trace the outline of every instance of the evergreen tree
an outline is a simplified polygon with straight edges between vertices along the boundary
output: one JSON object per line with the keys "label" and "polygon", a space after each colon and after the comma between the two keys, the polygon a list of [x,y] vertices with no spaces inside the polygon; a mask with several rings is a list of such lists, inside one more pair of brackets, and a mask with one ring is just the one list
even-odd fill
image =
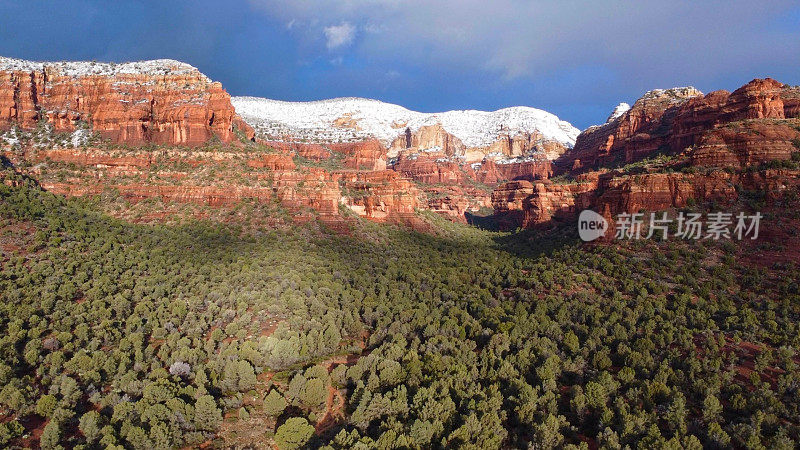
{"label": "evergreen tree", "polygon": [[272,389],[265,398],[264,403],[264,410],[266,414],[273,416],[279,416],[283,412],[287,405],[286,401],[282,394],[275,389]]}
{"label": "evergreen tree", "polygon": [[222,415],[215,402],[213,397],[209,395],[202,395],[197,401],[195,405],[195,415],[194,420],[195,426],[198,430],[207,431],[216,431],[216,430],[222,422]]}
{"label": "evergreen tree", "polygon": [[277,429],[275,436],[275,442],[280,450],[292,450],[302,448],[310,439],[314,432],[314,427],[308,424],[306,418],[294,417],[289,419]]}

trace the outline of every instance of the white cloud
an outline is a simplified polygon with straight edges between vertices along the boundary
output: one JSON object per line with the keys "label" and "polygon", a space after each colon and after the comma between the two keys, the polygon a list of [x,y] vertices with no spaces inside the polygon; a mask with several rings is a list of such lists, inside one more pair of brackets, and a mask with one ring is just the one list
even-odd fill
{"label": "white cloud", "polygon": [[327,40],[326,45],[329,50],[332,50],[341,47],[350,45],[354,40],[356,28],[348,22],[343,22],[339,25],[325,27],[323,31]]}

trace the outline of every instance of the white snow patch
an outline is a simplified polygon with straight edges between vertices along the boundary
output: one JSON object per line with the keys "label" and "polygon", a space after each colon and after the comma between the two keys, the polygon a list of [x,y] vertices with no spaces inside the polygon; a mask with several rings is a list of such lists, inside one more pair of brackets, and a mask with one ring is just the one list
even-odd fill
{"label": "white snow patch", "polygon": [[495,164],[511,164],[529,162],[542,162],[544,161],[542,157],[530,156],[517,156],[519,157],[503,158],[495,160]]}
{"label": "white snow patch", "polygon": [[673,101],[682,101],[688,98],[703,95],[703,93],[697,89],[691,86],[685,87],[675,87],[668,89],[655,89],[647,92],[636,102],[656,98],[662,98],[666,97]]}
{"label": "white snow patch", "polygon": [[[409,110],[401,106],[370,99],[356,98],[340,98],[309,102],[289,102],[253,97],[233,97],[232,102],[238,114],[261,135],[273,140],[304,140],[314,142],[350,142],[373,138],[379,139],[387,147],[408,128],[414,132],[425,126],[439,124],[449,133],[457,137],[468,147],[485,147],[495,142],[499,137],[524,133],[539,132],[545,140],[557,141],[568,147],[573,146],[580,131],[569,123],[546,111],[528,107],[511,107],[492,112],[469,110],[451,111],[439,113],[423,113]],[[336,120],[346,123],[349,118],[353,126],[335,125]]]}
{"label": "white snow patch", "polygon": [[179,61],[168,59],[163,59],[121,63],[107,63],[83,61],[71,62],[62,61],[58,62],[38,62],[4,57],[0,57],[0,71],[29,72],[42,71],[46,68],[65,76],[75,77],[96,76],[114,76],[118,74],[139,74],[159,76],[164,75],[179,75],[194,74],[199,75],[209,82],[211,81],[196,68],[188,64]]}
{"label": "white snow patch", "polygon": [[20,142],[18,137],[16,128],[12,128],[11,130],[1,135],[0,136],[6,145],[12,147]]}
{"label": "white snow patch", "polygon": [[624,102],[620,102],[614,109],[605,123],[609,123],[615,120],[621,116],[631,108],[629,104]]}
{"label": "white snow patch", "polygon": [[421,152],[432,153],[440,152],[442,151],[442,147],[438,146],[433,146],[435,147],[432,147],[424,149],[420,149]]}
{"label": "white snow patch", "polygon": [[92,132],[88,129],[79,129],[74,131],[71,135],[71,142],[73,147],[80,147],[88,143],[92,136]]}

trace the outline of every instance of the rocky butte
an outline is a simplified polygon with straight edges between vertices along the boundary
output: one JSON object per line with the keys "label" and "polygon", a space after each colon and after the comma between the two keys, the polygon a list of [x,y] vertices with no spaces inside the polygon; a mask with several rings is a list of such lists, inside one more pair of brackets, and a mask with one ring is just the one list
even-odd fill
{"label": "rocky butte", "polygon": [[148,143],[197,146],[214,137],[226,142],[236,140],[236,129],[251,139],[254,132],[236,114],[228,95],[220,83],[214,82],[190,65],[172,60],[158,60],[119,64],[87,62],[40,63],[0,57],[0,127],[9,128],[12,124],[24,128],[34,128],[41,120],[50,123],[56,131],[74,131],[79,122],[86,122],[95,131],[114,142],[134,145]]}
{"label": "rocky butte", "polygon": [[724,203],[734,202],[743,191],[761,191],[768,200],[778,198],[800,184],[800,173],[796,168],[800,155],[800,87],[792,87],[769,78],[754,80],[733,92],[717,91],[704,95],[692,87],[650,91],[628,108],[618,107],[605,124],[587,129],[578,136],[575,146],[556,161],[555,171],[563,181],[508,182],[493,191],[492,200],[496,217],[506,227],[532,227],[560,220],[573,220],[582,209],[591,208],[610,219],[620,213],[681,207],[694,202],[714,201]]}

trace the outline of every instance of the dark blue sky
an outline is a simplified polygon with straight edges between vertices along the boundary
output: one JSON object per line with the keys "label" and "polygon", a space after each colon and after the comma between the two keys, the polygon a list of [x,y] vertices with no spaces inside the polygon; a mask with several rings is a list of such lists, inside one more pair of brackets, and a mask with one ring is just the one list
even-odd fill
{"label": "dark blue sky", "polygon": [[549,110],[580,128],[602,121],[619,101],[632,102],[648,89],[692,85],[706,92],[716,89],[732,90],[753,78],[771,76],[785,83],[800,84],[800,5],[793,1],[687,1],[663,2],[654,0],[593,2],[582,0],[554,2],[510,0],[365,0],[135,1],[37,1],[13,2],[0,0],[0,55],[35,60],[73,60],[124,61],[170,57],[190,63],[223,85],[233,95],[251,95],[286,100],[309,100],[345,96],[371,97],[427,112],[469,108],[490,110],[522,104]]}

